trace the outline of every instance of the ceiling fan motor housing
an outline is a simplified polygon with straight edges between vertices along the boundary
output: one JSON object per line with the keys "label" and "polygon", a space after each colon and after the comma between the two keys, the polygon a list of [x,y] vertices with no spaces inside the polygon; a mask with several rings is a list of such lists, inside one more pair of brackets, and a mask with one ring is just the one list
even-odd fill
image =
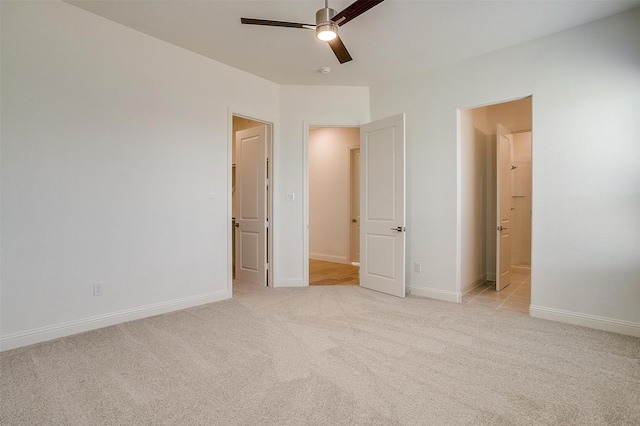
{"label": "ceiling fan motor housing", "polygon": [[316,36],[321,40],[327,41],[332,40],[337,36],[338,30],[338,25],[331,20],[336,14],[336,10],[326,7],[317,11],[316,16]]}
{"label": "ceiling fan motor housing", "polygon": [[316,24],[319,25],[327,24],[331,22],[332,22],[333,17],[337,14],[336,10],[327,7],[319,10],[316,13]]}

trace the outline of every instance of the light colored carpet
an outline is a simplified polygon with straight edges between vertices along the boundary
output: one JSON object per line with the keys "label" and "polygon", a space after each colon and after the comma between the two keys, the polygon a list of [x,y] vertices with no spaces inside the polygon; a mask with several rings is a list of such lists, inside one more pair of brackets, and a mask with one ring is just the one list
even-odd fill
{"label": "light colored carpet", "polygon": [[291,289],[269,289],[236,283],[233,299],[0,353],[1,425],[162,425],[306,425],[401,425],[485,424],[490,425],[640,425],[640,339],[532,318],[523,315],[468,305],[458,305],[416,297],[400,299],[352,286],[337,286]]}

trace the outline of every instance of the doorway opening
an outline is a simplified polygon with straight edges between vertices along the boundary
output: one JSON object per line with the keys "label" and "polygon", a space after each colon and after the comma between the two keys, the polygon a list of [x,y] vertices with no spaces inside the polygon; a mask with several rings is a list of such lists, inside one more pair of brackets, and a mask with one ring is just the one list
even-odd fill
{"label": "doorway opening", "polygon": [[531,113],[532,99],[530,95],[523,99],[460,111],[459,120],[460,142],[460,155],[459,174],[461,182],[460,267],[460,291],[463,303],[479,304],[497,309],[505,309],[528,314],[531,297],[532,167],[532,124]]}
{"label": "doorway opening", "polygon": [[272,214],[271,186],[272,166],[270,159],[272,158],[272,124],[270,123],[233,114],[232,118],[231,199],[232,209],[231,230],[232,238],[231,251],[233,279],[254,284],[269,286],[273,279],[270,271],[273,230],[270,221]]}
{"label": "doorway opening", "polygon": [[[403,298],[406,294],[405,254],[406,240],[406,196],[405,113],[358,125],[335,125],[331,128],[342,127],[357,128],[360,138],[354,140],[354,145],[359,142],[360,154],[359,170],[360,219],[360,239],[359,286],[368,289]],[[304,285],[309,285],[309,257],[310,201],[309,145],[310,133],[313,128],[327,128],[327,126],[305,124],[303,151],[303,175],[306,192],[303,206],[304,216],[307,219],[303,242],[303,269]],[[345,214],[335,219],[340,223],[346,223],[348,228],[355,218]],[[350,183],[346,178],[340,187],[349,189]],[[350,250],[344,250],[343,255],[346,259]],[[343,159],[348,162],[351,156],[346,154]],[[350,210],[345,206],[344,212]],[[350,204],[345,200],[344,205]]]}
{"label": "doorway opening", "polygon": [[359,188],[359,161],[360,129],[356,127],[310,127],[308,134],[308,210],[309,230],[308,281],[309,285],[359,285],[359,247],[360,241]]}

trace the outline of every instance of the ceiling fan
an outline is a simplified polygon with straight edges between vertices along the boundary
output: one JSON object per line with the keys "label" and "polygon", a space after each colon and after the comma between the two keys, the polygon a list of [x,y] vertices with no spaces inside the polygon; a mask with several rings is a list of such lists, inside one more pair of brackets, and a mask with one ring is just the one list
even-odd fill
{"label": "ceiling fan", "polygon": [[343,25],[385,0],[358,0],[339,13],[328,7],[328,0],[325,0],[325,7],[316,12],[316,25],[289,22],[247,18],[241,18],[241,24],[272,26],[306,29],[311,29],[316,31],[316,37],[320,40],[327,41],[332,50],[341,64],[352,60],[352,58],[338,35],[338,27]]}

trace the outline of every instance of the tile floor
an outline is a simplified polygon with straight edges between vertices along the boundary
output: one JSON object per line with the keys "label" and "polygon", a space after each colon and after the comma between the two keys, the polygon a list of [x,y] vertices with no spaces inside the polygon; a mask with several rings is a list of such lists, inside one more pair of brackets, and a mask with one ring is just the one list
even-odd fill
{"label": "tile floor", "polygon": [[530,296],[531,292],[530,273],[522,269],[512,272],[512,282],[509,286],[497,293],[495,289],[495,282],[491,281],[487,281],[472,289],[463,295],[462,299],[462,303],[484,306],[498,310],[507,310],[519,312],[525,314],[529,314]]}

